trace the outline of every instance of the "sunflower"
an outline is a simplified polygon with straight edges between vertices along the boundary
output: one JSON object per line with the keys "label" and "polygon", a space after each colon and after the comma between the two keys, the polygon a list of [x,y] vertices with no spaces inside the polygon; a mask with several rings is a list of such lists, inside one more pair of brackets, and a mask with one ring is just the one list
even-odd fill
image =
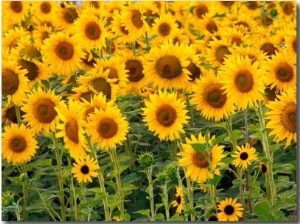
{"label": "sunflower", "polygon": [[207,31],[212,34],[216,32],[218,32],[219,28],[219,24],[217,19],[213,17],[215,15],[211,13],[206,13],[208,14],[203,15],[203,18],[199,20],[197,20],[196,27],[197,30],[201,30],[203,33],[203,31]]}
{"label": "sunflower", "polygon": [[[18,122],[16,111],[15,105],[11,102],[6,102],[2,107],[2,123],[6,124],[10,124],[13,123],[17,124]],[[21,118],[24,114],[24,113],[21,109],[20,112]]]}
{"label": "sunflower", "polygon": [[7,159],[8,162],[14,164],[12,165],[17,165],[25,163],[31,160],[31,159],[36,153],[37,148],[38,150],[38,143],[35,138],[33,132],[23,124],[20,125],[16,124],[11,124],[10,126],[6,126],[4,130],[4,133],[2,133],[2,154],[4,159]]}
{"label": "sunflower", "polygon": [[180,98],[179,100],[175,92],[170,93],[159,90],[158,94],[149,94],[149,100],[145,100],[145,108],[142,108],[144,117],[143,119],[146,123],[150,131],[153,131],[156,136],[157,134],[159,138],[163,140],[168,139],[172,140],[180,138],[180,133],[184,133],[183,125],[188,123],[188,119],[186,107],[184,102]]}
{"label": "sunflower", "polygon": [[7,60],[3,60],[2,63],[2,92],[3,96],[7,96],[8,98],[8,102],[12,100],[15,104],[19,106],[21,105],[24,98],[26,97],[25,92],[28,91],[28,80],[25,75],[26,75],[27,71],[18,66],[16,62],[14,61]]}
{"label": "sunflower", "polygon": [[251,147],[248,143],[244,146],[237,146],[237,151],[234,152],[231,156],[231,157],[235,158],[232,162],[232,164],[236,167],[240,167],[244,169],[247,169],[248,165],[250,165],[253,160],[257,160],[257,156],[255,148]]}
{"label": "sunflower", "polygon": [[104,72],[103,67],[98,67],[100,68],[95,68],[90,70],[84,75],[79,77],[77,81],[79,85],[85,86],[86,87],[91,91],[95,93],[97,93],[101,92],[105,95],[108,100],[115,100],[117,96],[120,87],[115,83],[118,80],[114,77],[110,78],[108,77],[111,73],[110,74],[110,70],[106,69]]}
{"label": "sunflower", "polygon": [[186,68],[190,63],[185,54],[181,53],[185,51],[184,49],[184,45],[165,44],[160,47],[155,47],[150,50],[149,54],[145,57],[144,62],[144,73],[146,74],[148,82],[153,83],[153,87],[164,88],[184,88],[188,84],[189,78],[189,72]]}
{"label": "sunflower", "polygon": [[[259,49],[265,53],[270,59],[274,54],[275,56],[276,52],[280,51],[280,48],[277,46],[276,41],[272,36],[268,36],[258,33],[260,34],[254,34],[253,37],[253,46]],[[256,35],[257,37],[254,36]]]}
{"label": "sunflower", "polygon": [[179,186],[177,187],[176,188],[176,195],[175,193],[176,198],[175,200],[171,202],[171,204],[173,207],[177,207],[176,210],[176,214],[180,214],[182,212],[184,203],[184,198],[182,190],[182,188],[183,187]]}
{"label": "sunflower", "polygon": [[113,101],[111,101],[107,102],[106,97],[102,92],[101,92],[96,95],[92,96],[91,100],[89,101],[88,101],[83,98],[82,97],[83,105],[83,118],[88,121],[90,121],[89,116],[92,113],[94,113],[96,108],[100,110],[106,110],[106,108],[111,106],[113,105]]}
{"label": "sunflower", "polygon": [[13,55],[17,55],[23,58],[28,59],[34,59],[41,60],[42,55],[41,54],[40,50],[35,46],[35,44],[29,36],[24,36],[26,37],[21,37],[18,41],[18,46],[15,48],[11,50],[11,51]]}
{"label": "sunflower", "polygon": [[270,87],[272,88],[277,87],[275,88],[279,91],[283,91],[290,87],[293,88],[296,84],[296,59],[295,55],[290,53],[290,52],[285,50],[285,51],[278,52],[265,62],[265,67],[267,71],[266,76],[266,80],[267,80],[266,84],[271,86]]}
{"label": "sunflower", "polygon": [[285,148],[290,145],[292,140],[296,141],[297,127],[297,119],[296,90],[296,86],[293,88],[289,88],[284,92],[281,93],[281,95],[278,95],[278,100],[273,101],[269,102],[266,106],[270,109],[266,114],[266,119],[269,120],[265,127],[271,129],[270,136],[275,135],[275,142],[277,143],[283,140],[286,140]]}
{"label": "sunflower", "polygon": [[44,20],[48,20],[50,21],[54,19],[52,18],[55,18],[59,4],[53,1],[32,1],[31,4],[32,11],[32,15],[38,19],[41,18]]}
{"label": "sunflower", "polygon": [[226,117],[233,113],[235,109],[233,102],[231,98],[227,97],[227,93],[222,89],[223,85],[220,82],[219,76],[216,76],[212,70],[210,70],[207,72],[205,71],[203,76],[198,80],[196,82],[192,87],[193,93],[190,100],[191,104],[195,104],[197,110],[201,111],[202,116],[203,116],[207,119],[212,119],[216,122],[220,121],[224,117]]}
{"label": "sunflower", "polygon": [[35,27],[35,28],[32,32],[32,37],[34,41],[36,47],[41,48],[45,39],[49,38],[49,37],[52,33],[53,32],[51,27],[44,25],[39,25]]}
{"label": "sunflower", "polygon": [[151,30],[152,30],[153,34],[157,34],[158,36],[153,39],[152,42],[155,46],[157,46],[165,42],[168,42],[173,41],[176,32],[179,31],[178,25],[174,16],[173,17],[171,13],[162,13],[164,14],[160,14],[160,17],[155,19],[154,22],[153,26]]}
{"label": "sunflower", "polygon": [[57,8],[56,18],[58,26],[57,28],[61,30],[65,30],[65,31],[73,34],[74,32],[73,27],[74,29],[74,23],[78,18],[80,14],[78,6],[74,3],[70,1],[62,1],[59,5],[61,6]]}
{"label": "sunflower", "polygon": [[91,15],[90,13],[81,13],[79,17],[74,23],[73,27],[74,31],[74,40],[81,43],[82,48],[84,48],[88,50],[96,47],[100,49],[105,48],[106,46],[105,40],[107,36],[107,32],[105,27],[104,26],[104,20],[100,19],[95,15]]}
{"label": "sunflower", "polygon": [[246,32],[246,29],[239,29],[236,27],[232,27],[224,26],[226,27],[222,27],[219,32],[222,34],[222,38],[227,40],[227,41],[231,43],[231,45],[235,45],[239,46],[243,44],[244,45],[249,45],[249,42],[250,36],[248,32]]}
{"label": "sunflower", "polygon": [[23,22],[21,21],[25,21],[25,17],[28,16],[31,2],[21,1],[3,1],[1,2],[2,6],[2,20],[3,20],[2,24],[10,24],[8,25],[12,28],[15,24],[19,25]]}
{"label": "sunflower", "polygon": [[221,66],[224,61],[227,55],[230,55],[231,53],[229,50],[230,45],[231,47],[231,42],[225,39],[220,39],[220,40],[215,37],[214,38],[214,39],[208,42],[208,48],[206,49],[207,55],[207,59],[212,65],[217,66]]}
{"label": "sunflower", "polygon": [[2,49],[7,49],[12,50],[10,49],[15,48],[18,46],[18,42],[21,37],[29,37],[30,39],[30,33],[27,31],[22,27],[15,27],[13,28],[8,30],[7,32],[3,33],[2,38]]}
{"label": "sunflower", "polygon": [[83,127],[85,122],[83,119],[83,108],[80,102],[69,99],[68,102],[68,106],[66,106],[65,102],[61,101],[55,109],[61,122],[55,127],[59,130],[56,134],[57,138],[63,137],[66,149],[68,149],[72,158],[80,158],[86,155],[84,149],[87,149],[87,144],[86,140],[84,136],[84,132]]}
{"label": "sunflower", "polygon": [[[185,176],[190,178],[198,183],[205,183],[208,179],[212,179],[214,175],[220,175],[220,170],[219,172],[218,166],[225,164],[220,160],[226,156],[223,154],[224,146],[215,145],[208,149],[207,149],[202,153],[193,148],[192,144],[196,144],[197,143],[202,144],[206,144],[211,145],[211,141],[216,137],[214,135],[207,143],[205,139],[206,137],[199,133],[198,138],[191,134],[191,139],[185,138],[187,144],[182,144],[184,150],[176,154],[178,155],[184,157],[180,159],[178,165],[181,166],[187,166],[187,171]],[[210,138],[210,133],[208,137]]]}
{"label": "sunflower", "polygon": [[88,182],[92,182],[92,177],[96,177],[98,175],[97,171],[99,168],[99,167],[96,161],[88,155],[84,158],[81,158],[77,159],[75,163],[73,163],[74,167],[72,168],[71,173],[73,173],[79,183],[83,182],[87,183]]}
{"label": "sunflower", "polygon": [[82,86],[82,85],[78,87],[73,87],[72,90],[72,94],[70,96],[72,99],[77,100],[82,100],[84,99],[90,102],[93,96],[96,94],[95,91],[91,90],[88,86]]}
{"label": "sunflower", "polygon": [[243,110],[248,107],[252,107],[257,105],[257,101],[263,100],[264,88],[265,90],[264,83],[265,83],[263,70],[257,66],[259,66],[258,62],[251,63],[253,62],[247,57],[244,57],[237,55],[236,57],[232,57],[225,61],[225,63],[220,69],[218,73],[220,77],[220,81],[223,86],[223,88],[227,94],[227,97],[231,99],[239,110]]}
{"label": "sunflower", "polygon": [[189,7],[191,8],[191,12],[194,18],[201,19],[203,19],[203,16],[206,14],[211,12],[211,8],[215,5],[210,2],[206,2],[202,1],[200,2],[192,1],[194,2],[190,2]]}
{"label": "sunflower", "polygon": [[91,140],[93,143],[97,143],[100,149],[108,151],[110,149],[116,148],[117,144],[121,144],[126,138],[129,131],[129,124],[125,117],[124,117],[119,109],[115,106],[110,106],[112,107],[107,107],[105,111],[101,110],[95,109],[95,113],[90,114],[89,117],[92,122],[86,124],[87,133],[91,136]]}
{"label": "sunflower", "polygon": [[81,49],[80,44],[75,41],[74,37],[70,37],[68,33],[62,32],[57,32],[50,35],[50,37],[45,40],[43,45],[41,49],[43,56],[43,62],[48,65],[49,65],[52,70],[58,74],[65,75],[73,72],[77,69],[81,67],[80,62],[82,57],[84,57],[84,53]]}
{"label": "sunflower", "polygon": [[140,56],[135,56],[133,52],[129,50],[125,50],[121,56],[123,57],[123,63],[125,63],[125,71],[128,78],[128,81],[126,87],[126,93],[132,93],[137,94],[140,90],[142,88],[146,85],[147,85],[147,80],[145,76],[144,63],[144,58]]}
{"label": "sunflower", "polygon": [[244,209],[242,206],[242,204],[236,202],[237,200],[238,199],[226,198],[226,199],[219,202],[218,209],[221,211],[217,214],[218,220],[219,221],[238,221],[240,217],[242,217]]}
{"label": "sunflower", "polygon": [[55,112],[55,107],[58,106],[62,96],[55,95],[54,91],[49,90],[45,91],[40,88],[36,89],[38,90],[34,90],[26,97],[28,98],[24,100],[24,104],[21,109],[26,113],[22,117],[27,121],[29,126],[37,133],[44,132],[47,134],[51,131],[55,131],[56,126],[59,122],[59,118],[56,111]]}
{"label": "sunflower", "polygon": [[96,62],[97,56],[93,54],[92,50],[89,50],[89,51],[85,49],[83,49],[83,51],[85,55],[81,62],[82,69],[86,71],[90,70],[90,69],[94,68],[94,66]]}

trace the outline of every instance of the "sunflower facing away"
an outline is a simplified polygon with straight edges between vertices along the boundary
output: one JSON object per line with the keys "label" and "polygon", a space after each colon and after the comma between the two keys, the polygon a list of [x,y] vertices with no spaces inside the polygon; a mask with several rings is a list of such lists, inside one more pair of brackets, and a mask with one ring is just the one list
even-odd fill
{"label": "sunflower facing away", "polygon": [[193,148],[192,144],[198,143],[201,144],[206,144],[210,145],[212,140],[216,136],[213,136],[207,143],[204,135],[203,137],[200,131],[198,138],[191,134],[191,139],[186,138],[186,144],[182,144],[184,150],[176,154],[183,157],[179,161],[179,166],[187,166],[187,171],[185,175],[198,183],[205,183],[208,179],[212,179],[214,175],[220,175],[220,171],[217,167],[224,164],[221,159],[227,156],[223,154],[224,146],[220,145],[216,145],[210,148],[206,149],[204,153],[200,152]]}
{"label": "sunflower facing away", "polygon": [[73,163],[74,166],[71,171],[72,172],[79,183],[83,182],[87,183],[88,182],[92,182],[92,177],[96,177],[97,175],[97,171],[99,168],[96,161],[88,155],[84,158],[78,159],[77,158],[76,163]]}
{"label": "sunflower facing away", "polygon": [[187,115],[187,111],[185,107],[185,103],[182,100],[178,99],[176,92],[169,93],[158,90],[160,91],[156,94],[149,94],[149,100],[145,100],[145,108],[142,108],[143,112],[144,119],[143,119],[146,123],[150,131],[154,132],[154,134],[158,136],[161,140],[168,139],[172,140],[180,138],[180,133],[184,133],[183,125],[187,123],[189,118]]}
{"label": "sunflower facing away", "polygon": [[83,126],[85,122],[83,119],[83,110],[82,106],[79,101],[74,101],[76,100],[69,99],[67,107],[64,101],[60,102],[58,107],[55,108],[59,118],[62,123],[60,123],[55,127],[59,130],[56,134],[57,138],[63,137],[66,149],[68,149],[72,158],[80,158],[86,155],[84,150],[87,149],[87,143],[84,134]]}
{"label": "sunflower facing away", "polygon": [[81,49],[80,43],[76,42],[73,36],[70,37],[68,33],[64,32],[59,32],[51,34],[49,38],[45,39],[44,44],[41,49],[43,56],[43,62],[48,65],[50,65],[50,69],[57,74],[66,75],[73,72],[77,69],[81,67],[80,63],[82,58],[84,58],[84,53]]}
{"label": "sunflower facing away", "polygon": [[243,169],[247,169],[248,165],[250,165],[253,160],[257,160],[257,156],[255,148],[251,147],[250,144],[247,143],[244,147],[244,145],[241,146],[237,146],[237,151],[233,152],[235,153],[231,155],[234,159],[235,158],[232,163],[235,167],[240,167]]}
{"label": "sunflower facing away", "polygon": [[37,148],[38,150],[38,143],[34,137],[34,132],[23,124],[22,123],[20,127],[18,124],[11,124],[10,126],[6,126],[6,127],[3,134],[2,135],[2,152],[3,158],[7,159],[8,162],[14,164],[12,165],[22,164],[27,162],[31,160],[31,159],[36,153]]}
{"label": "sunflower facing away", "polygon": [[226,92],[222,89],[222,85],[220,82],[219,76],[216,76],[212,70],[207,71],[209,72],[205,72],[205,75],[201,76],[201,78],[196,80],[196,84],[193,87],[193,92],[192,97],[190,101],[191,103],[196,105],[197,110],[201,111],[202,116],[208,119],[214,119],[216,122],[221,120],[224,117],[226,117],[232,113],[235,109],[233,102],[230,97],[228,99]]}
{"label": "sunflower facing away", "polygon": [[177,207],[176,210],[176,214],[180,214],[182,212],[184,203],[184,198],[182,190],[182,188],[183,187],[179,186],[177,187],[176,188],[176,195],[175,193],[176,198],[175,200],[171,202],[171,204],[173,207]]}
{"label": "sunflower facing away", "polygon": [[189,72],[186,68],[190,63],[186,55],[181,52],[185,52],[184,46],[182,45],[165,44],[160,47],[155,47],[151,49],[149,53],[145,59],[144,66],[144,72],[146,75],[149,82],[153,82],[153,87],[164,88],[184,88],[188,83],[189,79]]}
{"label": "sunflower facing away", "polygon": [[54,91],[43,91],[40,87],[38,89],[31,92],[28,96],[24,103],[23,107],[21,109],[26,113],[22,116],[28,123],[28,124],[36,133],[43,132],[47,134],[51,131],[54,131],[58,123],[59,119],[55,110],[55,108],[59,103],[62,97],[55,95]]}
{"label": "sunflower facing away", "polygon": [[237,109],[242,110],[247,109],[247,107],[251,107],[256,106],[258,101],[263,100],[264,88],[265,90],[264,83],[265,83],[263,70],[258,67],[260,63],[256,62],[253,63],[247,56],[243,57],[238,55],[235,57],[231,57],[226,60],[224,65],[220,69],[218,73],[220,77],[220,81],[223,86],[223,88],[227,94],[228,98],[231,98],[235,103]]}
{"label": "sunflower facing away", "polygon": [[87,133],[91,136],[91,140],[93,143],[97,143],[100,149],[104,150],[115,149],[117,145],[122,143],[126,139],[129,128],[129,124],[125,117],[124,117],[119,109],[115,106],[110,106],[112,107],[107,107],[105,111],[101,110],[95,109],[95,113],[90,114],[89,117],[93,122],[86,123],[86,129]]}
{"label": "sunflower facing away", "polygon": [[281,141],[286,139],[286,143],[285,148],[290,145],[292,140],[297,140],[297,118],[296,91],[296,87],[292,88],[288,88],[286,92],[283,92],[278,96],[279,100],[275,99],[275,101],[271,101],[266,105],[270,110],[266,114],[266,119],[269,120],[266,125],[266,127],[272,130],[269,135],[275,135],[275,142],[277,143]]}
{"label": "sunflower facing away", "polygon": [[227,198],[224,200],[220,201],[220,205],[219,203],[218,208],[220,211],[217,215],[218,219],[218,221],[238,221],[241,216],[242,218],[244,208],[243,208],[241,203],[236,203],[237,199]]}

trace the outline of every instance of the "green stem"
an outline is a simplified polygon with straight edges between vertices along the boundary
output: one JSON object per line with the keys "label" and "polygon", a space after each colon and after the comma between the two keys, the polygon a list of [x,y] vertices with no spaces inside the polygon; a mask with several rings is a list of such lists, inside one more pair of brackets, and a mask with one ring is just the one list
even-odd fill
{"label": "green stem", "polygon": [[[74,214],[75,221],[79,221],[78,218],[77,200],[77,198],[75,190],[73,178],[71,178],[70,183],[70,188],[72,192],[73,196],[72,209],[73,211],[74,209],[75,215]],[[71,167],[72,166],[71,162],[71,158],[69,156],[68,159],[68,163]]]}
{"label": "green stem", "polygon": [[[243,172],[242,168],[237,170],[239,177],[239,186],[240,196],[240,200],[244,208],[245,208],[245,205],[243,197],[243,186],[242,182],[243,176]],[[245,214],[243,211],[242,221],[246,220],[245,219],[244,214]]]}
{"label": "green stem", "polygon": [[269,149],[269,144],[266,129],[265,121],[261,102],[259,102],[259,106],[257,109],[257,113],[259,120],[260,126],[260,130],[262,133],[262,143],[263,149],[265,156],[267,159],[267,165],[268,171],[266,174],[266,179],[265,177],[266,182],[266,186],[267,196],[272,206],[273,205],[274,205],[276,198],[276,187],[274,183],[273,168],[273,154]]}
{"label": "green stem", "polygon": [[185,95],[187,106],[188,109],[190,114],[191,120],[191,127],[194,127],[194,115],[192,105],[191,107],[189,100],[189,96],[187,92]]}
{"label": "green stem", "polygon": [[231,141],[233,151],[235,151],[237,148],[237,143],[236,139],[231,139],[232,131],[233,133],[232,124],[232,119],[231,115],[227,118],[226,119],[226,127],[228,134],[230,138],[230,143]]}
{"label": "green stem", "polygon": [[[188,196],[190,208],[190,210],[193,210],[194,208],[193,191],[193,182],[189,179],[191,178],[186,178],[187,186]],[[195,221],[195,215],[193,214],[191,214],[191,221]]]}
{"label": "green stem", "polygon": [[23,217],[22,221],[28,221],[28,212],[26,208],[28,207],[28,191],[25,186],[26,185],[25,181],[23,184],[22,182],[23,196]]}
{"label": "green stem", "polygon": [[17,120],[19,127],[22,123],[22,118],[21,120],[20,110],[19,106],[15,105],[15,109]]}
{"label": "green stem", "polygon": [[61,150],[58,146],[57,140],[53,133],[51,133],[51,137],[53,142],[56,159],[57,165],[57,176],[59,187],[59,197],[61,212],[61,221],[66,221],[66,208],[64,198],[64,190],[62,174],[62,154]]}
{"label": "green stem", "polygon": [[105,221],[111,221],[111,216],[108,204],[108,196],[105,187],[105,182],[104,178],[103,171],[101,171],[100,165],[99,165],[96,151],[91,142],[90,137],[88,137],[88,140],[89,146],[92,152],[94,158],[96,162],[99,167],[98,174],[98,179],[101,191],[105,196],[102,199],[103,204],[104,208],[105,217]]}
{"label": "green stem", "polygon": [[149,193],[150,209],[150,221],[155,221],[155,209],[154,202],[153,185],[152,174],[153,168],[152,163],[147,169],[147,177],[149,184]]}
{"label": "green stem", "polygon": [[168,192],[167,181],[165,181],[165,182],[162,186],[164,198],[163,198],[165,210],[166,212],[166,220],[169,221],[170,216],[169,209],[168,196]]}
{"label": "green stem", "polygon": [[[34,187],[35,187],[38,194],[46,210],[49,214],[53,220],[53,221],[57,221],[49,209],[42,196],[40,193],[40,192],[35,183],[33,182]],[[56,216],[57,214],[59,218],[60,218],[58,214],[56,212]]]}
{"label": "green stem", "polygon": [[110,149],[109,152],[112,162],[113,160],[115,172],[116,176],[115,177],[117,185],[117,192],[116,192],[119,199],[120,204],[119,208],[120,212],[120,220],[123,221],[124,219],[124,194],[121,182],[121,173],[119,161],[118,162],[117,156],[116,149]]}
{"label": "green stem", "polygon": [[[181,177],[179,172],[179,168],[177,168],[176,172],[177,180],[178,178],[178,183],[179,187],[183,187],[181,188],[185,187],[183,186]],[[186,205],[187,204],[183,203],[183,211],[186,211]],[[189,216],[185,215],[184,216],[185,221],[188,221],[188,217]],[[184,167],[184,173],[188,172],[187,171]],[[186,180],[189,181],[189,179],[190,178],[186,177]],[[182,191],[183,197],[184,199],[184,191]]]}

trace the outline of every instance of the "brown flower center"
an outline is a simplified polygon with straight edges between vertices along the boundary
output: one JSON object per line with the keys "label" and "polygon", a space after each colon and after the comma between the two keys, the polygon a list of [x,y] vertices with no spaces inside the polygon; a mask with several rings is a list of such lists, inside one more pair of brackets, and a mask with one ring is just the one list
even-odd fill
{"label": "brown flower center", "polygon": [[213,20],[210,20],[206,25],[206,30],[210,32],[211,33],[217,32],[218,30],[218,28],[216,24]]}
{"label": "brown flower center", "polygon": [[168,36],[170,33],[171,28],[169,24],[164,22],[160,24],[158,28],[158,31],[160,35],[164,36]]}
{"label": "brown flower center", "polygon": [[143,22],[141,18],[142,18],[142,14],[138,11],[136,10],[135,9],[132,13],[131,19],[134,26],[139,29],[140,28],[143,26]]}
{"label": "brown flower center", "polygon": [[195,66],[197,65],[191,61],[189,65],[185,68],[190,72],[189,77],[192,79],[189,81],[194,81],[195,79],[199,79],[200,75],[201,75],[201,71],[199,67]]}
{"label": "brown flower center", "polygon": [[157,18],[160,16],[156,13],[153,13],[153,12],[149,10],[150,11],[148,11],[143,15],[147,17],[146,21],[150,27],[152,27],[154,22],[155,18]]}
{"label": "brown flower center", "polygon": [[204,15],[208,12],[208,10],[207,6],[203,5],[198,5],[195,9],[195,13],[198,18],[201,19],[202,19]]}
{"label": "brown flower center", "polygon": [[240,155],[240,159],[243,160],[247,160],[248,158],[248,153],[246,152],[242,152]]}
{"label": "brown flower center", "polygon": [[222,85],[220,84],[214,84],[207,87],[204,92],[204,98],[209,105],[215,108],[222,108],[226,102],[227,98],[227,96],[225,92],[221,89]]}
{"label": "brown flower center", "polygon": [[248,29],[249,33],[250,31],[250,27],[246,22],[240,21],[236,23],[235,24],[235,25],[240,26],[241,25]]}
{"label": "brown flower center", "polygon": [[82,98],[89,102],[91,102],[92,97],[94,96],[94,92],[90,91],[86,92],[81,93],[80,99],[81,98]]}
{"label": "brown flower center", "polygon": [[124,28],[126,27],[121,25],[120,28],[121,32],[125,34],[126,35],[130,34],[129,33],[129,31]]}
{"label": "brown flower center", "polygon": [[[16,114],[15,110],[15,106],[12,106],[8,108],[5,113],[5,118],[6,118],[13,123],[18,123]],[[23,113],[24,115],[24,112]]]}
{"label": "brown flower center", "polygon": [[285,3],[284,1],[283,7],[283,11],[285,15],[291,15],[293,13],[293,9],[294,7],[293,2],[286,1]]}
{"label": "brown flower center", "polygon": [[177,114],[175,109],[169,105],[165,104],[159,107],[156,113],[156,120],[162,125],[166,127],[170,127],[175,121],[177,117]]}
{"label": "brown flower center", "polygon": [[296,54],[297,51],[297,41],[296,37],[295,37],[292,42],[292,48]]}
{"label": "brown flower center", "polygon": [[72,8],[69,8],[65,9],[64,13],[63,18],[67,23],[71,24],[79,17],[76,11],[76,9]]}
{"label": "brown flower center", "polygon": [[275,52],[279,50],[271,43],[266,43],[264,44],[260,47],[260,50],[264,51],[269,56],[275,55]]}
{"label": "brown flower center", "polygon": [[48,14],[51,10],[51,6],[49,2],[43,2],[40,6],[41,11],[46,14]]}
{"label": "brown flower center", "polygon": [[85,111],[84,117],[87,118],[88,118],[90,114],[95,112],[95,107],[92,107],[88,109]]}
{"label": "brown flower center", "polygon": [[217,60],[221,63],[223,63],[225,55],[229,55],[231,54],[227,46],[222,45],[221,47],[220,45],[220,47],[216,49],[215,55]]}
{"label": "brown flower center", "polygon": [[47,98],[42,98],[44,99],[39,99],[38,101],[34,103],[33,108],[33,112],[35,119],[42,123],[51,123],[54,119],[56,117],[57,113],[54,108],[56,106],[54,102],[51,100]]}
{"label": "brown flower center", "polygon": [[221,1],[221,4],[227,7],[232,6],[233,5],[235,1]]}
{"label": "brown flower center", "polygon": [[287,105],[283,111],[282,110],[281,120],[283,125],[289,132],[296,133],[297,129],[296,120],[297,122],[296,108],[296,104],[292,103],[288,105]]}
{"label": "brown flower center", "polygon": [[178,203],[179,206],[181,203],[182,199],[180,195],[179,194],[176,198],[176,202]]}
{"label": "brown flower center", "polygon": [[251,10],[254,10],[258,8],[258,3],[255,1],[247,1],[246,4],[247,8]]}
{"label": "brown flower center", "polygon": [[66,136],[73,142],[77,144],[79,143],[78,131],[79,131],[78,125],[77,121],[73,118],[71,119],[65,123],[65,128]]}
{"label": "brown flower center", "polygon": [[170,55],[166,55],[168,56],[163,56],[158,59],[156,63],[155,68],[159,76],[166,79],[172,79],[177,77],[181,75],[182,73],[182,69],[181,64],[178,58],[174,56]]}
{"label": "brown flower center", "polygon": [[100,92],[102,92],[104,96],[105,95],[107,99],[111,99],[111,84],[106,81],[105,79],[101,78],[97,78],[95,79],[91,82],[92,87],[97,91]]}
{"label": "brown flower center", "polygon": [[231,205],[226,205],[226,207],[224,209],[224,213],[229,216],[230,215],[234,214],[234,207]]}
{"label": "brown flower center", "polygon": [[231,43],[232,45],[235,44],[238,46],[240,46],[242,42],[241,38],[239,37],[235,37],[231,38]]}
{"label": "brown flower center", "polygon": [[80,170],[81,170],[81,173],[85,175],[87,175],[89,172],[89,167],[87,165],[83,165]]}
{"label": "brown flower center", "polygon": [[12,95],[18,90],[19,84],[19,78],[17,74],[11,70],[9,69],[2,69],[2,93],[5,95]]}
{"label": "brown flower center", "polygon": [[288,81],[292,80],[293,76],[294,76],[293,69],[288,63],[284,62],[280,63],[279,63],[276,68],[277,71],[275,75],[276,75],[276,78],[282,82],[290,82]]}
{"label": "brown flower center", "polygon": [[115,68],[107,68],[109,67],[105,68],[104,69],[105,72],[107,69],[109,69],[109,71],[108,78],[113,79],[118,79],[112,84],[118,84],[119,82],[119,78],[117,70]]}
{"label": "brown flower center", "polygon": [[11,10],[16,13],[20,13],[22,10],[23,6],[21,1],[11,1],[10,6]]}
{"label": "brown flower center", "polygon": [[22,53],[30,57],[30,58],[34,58],[41,57],[41,53],[40,52],[36,47],[32,46],[29,46],[25,47],[23,50],[22,48]]}
{"label": "brown flower center", "polygon": [[98,130],[97,130],[99,135],[103,138],[108,139],[114,137],[117,133],[118,129],[118,125],[117,124],[113,119],[109,118],[103,118],[100,122],[98,126]]}
{"label": "brown flower center", "polygon": [[206,152],[203,153],[205,154],[198,152],[194,154],[193,159],[193,164],[198,167],[201,168],[205,168],[209,166],[209,163],[207,159],[208,155],[208,153]]}
{"label": "brown flower center", "polygon": [[252,90],[254,85],[254,82],[252,74],[248,71],[246,70],[242,70],[244,71],[240,71],[235,77],[234,82],[236,87],[240,92],[245,93],[246,93]]}
{"label": "brown flower center", "polygon": [[74,50],[73,45],[67,42],[63,41],[64,42],[60,42],[55,48],[55,50],[57,57],[58,57],[63,60],[66,61],[72,59],[74,54]]}
{"label": "brown flower center", "polygon": [[141,62],[137,60],[131,59],[133,60],[130,60],[126,61],[125,65],[125,69],[129,71],[127,74],[129,75],[128,80],[131,82],[137,82],[141,80],[144,76],[143,71],[143,66]]}
{"label": "brown flower center", "polygon": [[99,26],[96,22],[90,22],[86,25],[85,32],[85,33],[88,39],[92,40],[96,40],[100,38],[101,32],[101,30]]}
{"label": "brown flower center", "polygon": [[14,136],[14,137],[10,139],[9,144],[10,149],[15,153],[20,153],[24,151],[26,149],[27,145],[26,139],[23,136],[18,135]]}
{"label": "brown flower center", "polygon": [[27,69],[28,72],[27,73],[25,76],[31,81],[32,81],[39,76],[38,75],[39,70],[38,66],[34,63],[33,62],[22,59],[19,59],[18,61],[18,65],[21,66],[22,69]]}

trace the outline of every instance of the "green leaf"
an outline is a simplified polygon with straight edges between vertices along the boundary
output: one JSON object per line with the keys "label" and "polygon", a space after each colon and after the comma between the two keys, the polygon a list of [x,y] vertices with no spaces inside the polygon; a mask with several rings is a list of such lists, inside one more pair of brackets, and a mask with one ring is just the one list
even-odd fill
{"label": "green leaf", "polygon": [[206,143],[202,144],[198,143],[193,143],[195,144],[191,144],[194,149],[198,152],[203,153],[206,151],[207,145]]}
{"label": "green leaf", "polygon": [[165,217],[164,214],[160,213],[159,213],[155,215],[155,221],[165,221]]}
{"label": "green leaf", "polygon": [[223,133],[225,134],[220,135],[212,140],[212,146],[219,144],[220,142],[224,140],[227,135],[227,133]]}
{"label": "green leaf", "polygon": [[265,214],[263,215],[268,214],[269,214],[270,208],[271,207],[269,203],[266,199],[261,200],[263,201],[258,202],[254,208],[255,213],[258,215]]}
{"label": "green leaf", "polygon": [[137,173],[135,172],[133,173],[131,173],[127,175],[122,179],[122,183],[130,183],[136,181],[138,181],[141,177],[137,175]]}
{"label": "green leaf", "polygon": [[139,210],[133,213],[136,213],[144,215],[148,217],[149,217],[150,213],[150,209],[142,209],[144,210]]}
{"label": "green leaf", "polygon": [[214,178],[209,180],[209,181],[212,185],[217,186],[219,182],[222,178],[223,177],[215,175]]}

